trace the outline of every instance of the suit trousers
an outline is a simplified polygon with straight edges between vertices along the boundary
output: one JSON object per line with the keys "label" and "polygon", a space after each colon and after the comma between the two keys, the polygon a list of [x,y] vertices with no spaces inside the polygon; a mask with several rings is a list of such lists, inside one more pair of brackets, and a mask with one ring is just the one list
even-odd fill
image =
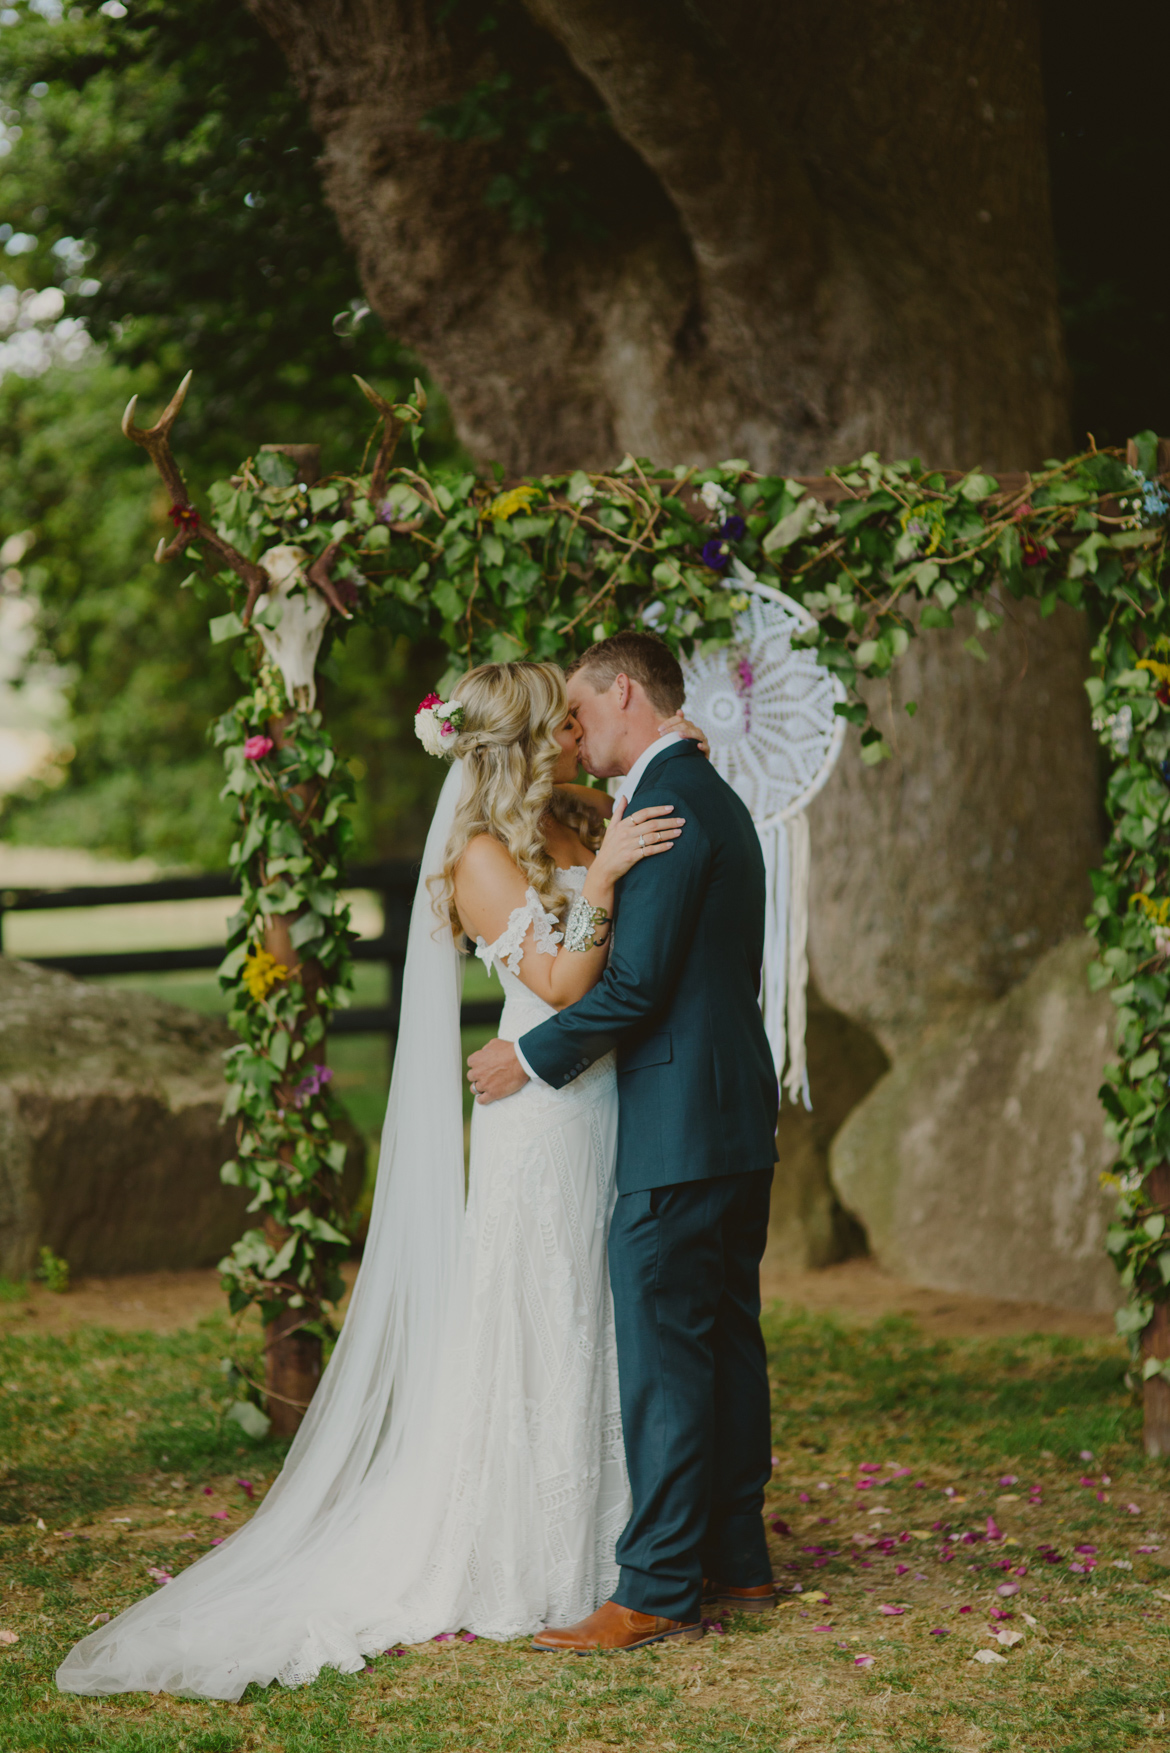
{"label": "suit trousers", "polygon": [[759,1265],[766,1241],[772,1168],[619,1195],[608,1238],[624,1436],[633,1507],[616,1549],[621,1576],[614,1598],[622,1606],[688,1623],[699,1619],[703,1577],[730,1586],[755,1587],[773,1580],[762,1517],[764,1492],[771,1475],[771,1418],[766,1356],[760,1326]]}

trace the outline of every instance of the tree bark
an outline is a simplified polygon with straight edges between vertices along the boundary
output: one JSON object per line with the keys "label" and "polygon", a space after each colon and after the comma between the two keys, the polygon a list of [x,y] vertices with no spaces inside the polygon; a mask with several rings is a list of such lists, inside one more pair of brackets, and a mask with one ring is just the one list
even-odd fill
{"label": "tree bark", "polygon": [[[849,0],[764,7],[741,0],[496,0],[507,27],[483,33],[481,9],[399,0],[248,0],[287,56],[323,141],[323,180],[376,312],[424,361],[449,396],[458,432],[474,456],[522,472],[609,465],[627,449],[672,464],[742,456],[761,469],[810,474],[875,447],[888,457],[916,454],[937,465],[1031,468],[1070,444],[1048,195],[1037,7],[1029,0],[984,0],[960,9],[917,0]],[[1088,652],[1081,622],[1062,612],[1043,624],[1026,614],[986,641],[991,661],[980,667],[951,635],[928,635],[893,685],[922,708],[913,724],[894,704],[896,763],[863,771],[852,745],[812,815],[818,867],[811,926],[815,973],[827,1001],[869,1025],[892,1051],[941,1010],[999,993],[1056,940],[1079,929],[1099,836],[1095,757],[1082,686]],[[507,167],[507,142],[442,139],[420,126],[429,111],[504,73],[516,92],[551,91],[564,112],[608,116],[612,127],[578,129],[554,171],[605,217],[606,236],[544,244],[484,204],[491,179]]]}

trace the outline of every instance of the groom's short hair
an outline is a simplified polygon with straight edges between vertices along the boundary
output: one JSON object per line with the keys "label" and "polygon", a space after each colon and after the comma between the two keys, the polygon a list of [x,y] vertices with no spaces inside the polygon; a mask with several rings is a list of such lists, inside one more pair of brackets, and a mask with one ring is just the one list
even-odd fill
{"label": "groom's short hair", "polygon": [[569,674],[583,673],[597,693],[606,691],[620,673],[641,685],[651,705],[665,716],[671,716],[680,710],[684,702],[685,686],[680,664],[665,642],[653,633],[627,629],[594,644],[569,669]]}

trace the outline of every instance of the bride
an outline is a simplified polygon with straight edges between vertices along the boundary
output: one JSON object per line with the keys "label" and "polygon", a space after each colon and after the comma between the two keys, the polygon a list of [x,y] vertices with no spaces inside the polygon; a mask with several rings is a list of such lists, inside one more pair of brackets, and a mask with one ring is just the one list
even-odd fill
{"label": "bride", "polygon": [[629,1511],[606,1250],[616,1145],[617,1091],[612,1054],[560,1091],[534,1082],[510,1100],[473,1108],[469,1189],[464,1204],[459,942],[469,938],[507,995],[499,1035],[512,1040],[589,991],[604,971],[615,881],[640,858],[668,852],[684,825],[662,804],[625,818],[604,794],[573,785],[581,736],[556,665],[520,662],[478,667],[461,680],[450,703],[425,703],[418,728],[454,759],[428,834],[411,920],[399,1033],[368,1241],[339,1342],[280,1475],[250,1522],[158,1591],[75,1645],[56,1673],[61,1690],[91,1695],[144,1689],[235,1701],[250,1683],[305,1684],[327,1666],[359,1672],[368,1654],[462,1630],[500,1640],[583,1619],[614,1591],[614,1548]]}

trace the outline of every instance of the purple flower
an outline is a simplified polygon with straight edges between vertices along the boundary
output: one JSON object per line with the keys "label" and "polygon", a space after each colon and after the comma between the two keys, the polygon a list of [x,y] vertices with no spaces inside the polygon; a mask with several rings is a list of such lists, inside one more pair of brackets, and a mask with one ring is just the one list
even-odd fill
{"label": "purple flower", "polygon": [[746,694],[750,692],[754,684],[754,673],[752,665],[746,657],[741,657],[736,665],[736,670],[740,691]]}
{"label": "purple flower", "polygon": [[742,516],[734,514],[725,520],[719,530],[719,536],[728,542],[735,542],[741,540],[746,532],[746,523]]}
{"label": "purple flower", "polygon": [[701,559],[703,564],[715,571],[725,571],[729,564],[729,557],[724,542],[717,538],[712,538],[706,542],[701,551]]}
{"label": "purple flower", "polygon": [[311,1067],[309,1071],[296,1086],[295,1101],[297,1108],[302,1107],[311,1099],[319,1094],[333,1078],[333,1071],[326,1066],[317,1064]]}

